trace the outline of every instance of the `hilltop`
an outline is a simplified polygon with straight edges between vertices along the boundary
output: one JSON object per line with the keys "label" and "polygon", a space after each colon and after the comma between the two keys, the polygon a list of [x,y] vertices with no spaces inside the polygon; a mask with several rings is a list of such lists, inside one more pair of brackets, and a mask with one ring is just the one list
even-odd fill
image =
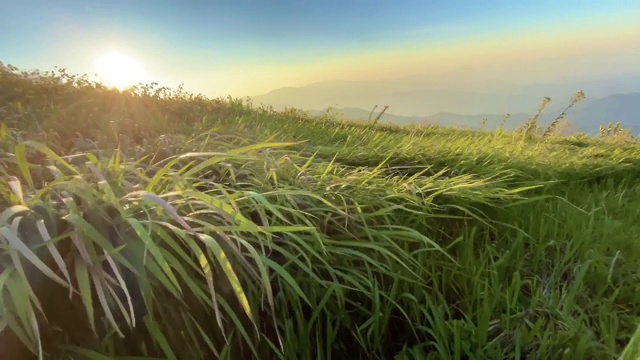
{"label": "hilltop", "polygon": [[[612,359],[627,350],[640,320],[640,297],[636,282],[640,207],[640,144],[622,127],[591,137],[584,134],[565,136],[553,125],[535,121],[517,124],[517,130],[476,131],[421,124],[403,126],[343,120],[328,114],[311,115],[301,110],[279,111],[233,99],[213,99],[150,85],[119,91],[63,72],[22,74],[18,69],[0,67],[0,357],[20,360],[39,353],[45,358],[92,358],[245,359],[325,359],[345,356],[367,359],[495,359],[528,357]],[[605,115],[612,110],[596,102]],[[626,97],[616,104],[633,104]]]}

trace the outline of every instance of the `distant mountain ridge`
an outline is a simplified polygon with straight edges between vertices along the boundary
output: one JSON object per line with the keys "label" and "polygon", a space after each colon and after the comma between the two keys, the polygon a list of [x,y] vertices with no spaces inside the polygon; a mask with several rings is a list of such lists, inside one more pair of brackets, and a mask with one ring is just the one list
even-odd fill
{"label": "distant mountain ridge", "polygon": [[569,112],[567,119],[584,132],[590,133],[597,132],[600,125],[611,123],[620,122],[623,127],[631,129],[634,134],[640,134],[640,91],[635,93],[617,94],[598,99],[589,100],[579,104]]}
{"label": "distant mountain ridge", "polygon": [[[569,109],[565,118],[570,122],[575,130],[595,135],[599,130],[599,126],[609,123],[620,122],[624,128],[631,129],[634,134],[640,134],[640,92],[624,94],[616,94],[597,99],[586,99]],[[480,129],[482,120],[487,119],[485,129],[492,130],[498,127],[502,121],[505,113],[501,114],[482,113],[476,114],[460,114],[452,112],[440,112],[426,116],[406,116],[393,114],[388,111],[380,119],[380,123],[391,123],[401,125],[420,123],[421,124],[432,124],[444,126],[457,126],[472,129]],[[346,119],[359,120],[367,120],[372,110],[350,107],[333,109],[332,113]],[[557,117],[568,104],[568,102],[564,104],[548,105],[540,116],[539,121],[542,125],[547,125]],[[526,113],[512,113],[504,126],[510,131],[534,115],[534,112]],[[326,110],[306,110],[311,115],[321,115]],[[381,109],[377,108],[371,118],[375,118]]]}
{"label": "distant mountain ridge", "polygon": [[[271,105],[275,108],[294,107],[307,110],[317,110],[329,107],[370,109],[376,104],[380,106],[389,105],[389,112],[397,116],[422,117],[426,114],[436,114],[442,112],[448,112],[464,115],[509,113],[513,114],[534,112],[543,97],[548,95],[551,99],[550,109],[563,109],[576,91],[583,90],[589,100],[619,94],[640,93],[640,76],[622,76],[599,79],[566,81],[558,83],[524,84],[512,84],[499,80],[490,82],[475,80],[468,80],[460,74],[443,74],[438,76],[417,76],[386,80],[349,81],[345,80],[333,80],[315,83],[300,87],[286,87],[274,90],[267,93],[251,97],[254,103],[262,103]],[[456,76],[456,81],[450,77]]]}
{"label": "distant mountain ridge", "polygon": [[294,107],[317,115],[330,106],[347,119],[367,119],[374,105],[379,105],[374,116],[386,105],[390,106],[380,121],[399,124],[424,123],[458,126],[478,129],[483,118],[487,119],[486,130],[497,127],[506,113],[512,114],[506,125],[508,130],[526,121],[536,111],[544,96],[552,98],[539,120],[546,125],[562,112],[577,91],[583,90],[587,98],[570,110],[566,118],[580,131],[594,133],[598,131],[599,125],[619,121],[625,128],[630,128],[636,133],[640,132],[640,76],[614,75],[575,79],[564,78],[554,82],[527,83],[523,84],[510,83],[508,77],[493,79],[477,69],[468,68],[432,75],[415,75],[383,80],[330,80],[297,87],[285,87],[252,97],[253,103],[270,105],[275,108]]}

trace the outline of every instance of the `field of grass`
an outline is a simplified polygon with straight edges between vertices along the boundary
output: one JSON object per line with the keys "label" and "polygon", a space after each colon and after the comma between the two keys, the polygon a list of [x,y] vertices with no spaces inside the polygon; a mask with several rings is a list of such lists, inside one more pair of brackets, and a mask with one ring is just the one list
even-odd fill
{"label": "field of grass", "polygon": [[212,99],[150,85],[121,92],[67,73],[24,72],[4,65],[0,69],[0,359],[378,359],[616,359],[636,359],[632,339],[640,320],[640,299],[638,270],[640,222],[640,146],[628,138],[542,137],[538,133],[475,132],[443,128],[383,126],[307,116],[298,111],[278,112],[234,99]]}

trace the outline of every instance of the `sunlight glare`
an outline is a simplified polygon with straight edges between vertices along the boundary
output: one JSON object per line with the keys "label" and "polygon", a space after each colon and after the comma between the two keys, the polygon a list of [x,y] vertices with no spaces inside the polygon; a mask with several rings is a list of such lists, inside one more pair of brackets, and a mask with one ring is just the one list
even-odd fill
{"label": "sunlight glare", "polygon": [[144,82],[145,74],[144,70],[140,64],[126,55],[116,52],[111,52],[99,58],[96,65],[99,78],[102,78],[106,85],[112,86],[121,89],[134,85],[140,82]]}

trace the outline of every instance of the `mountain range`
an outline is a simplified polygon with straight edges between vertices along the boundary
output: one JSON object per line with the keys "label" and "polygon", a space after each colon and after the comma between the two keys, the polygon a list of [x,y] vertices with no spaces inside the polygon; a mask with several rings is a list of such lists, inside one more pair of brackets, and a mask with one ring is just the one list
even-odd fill
{"label": "mountain range", "polygon": [[313,115],[318,115],[329,107],[346,119],[368,119],[374,105],[378,105],[373,119],[385,104],[390,107],[381,118],[380,122],[403,124],[421,123],[463,127],[475,129],[479,128],[482,119],[487,119],[486,130],[498,127],[505,113],[512,114],[505,127],[512,128],[521,124],[535,113],[543,97],[547,96],[551,98],[540,119],[541,124],[548,124],[565,109],[575,92],[583,90],[587,97],[569,110],[566,117],[571,123],[574,130],[592,134],[597,132],[601,124],[620,122],[623,127],[631,129],[634,134],[640,133],[640,76],[632,77],[626,76],[535,84],[511,84],[499,81],[487,82],[469,80],[453,83],[442,77],[431,77],[418,76],[380,81],[327,81],[300,87],[289,87],[277,89],[264,94],[252,97],[253,103],[271,104],[275,108],[294,107],[304,110]]}

